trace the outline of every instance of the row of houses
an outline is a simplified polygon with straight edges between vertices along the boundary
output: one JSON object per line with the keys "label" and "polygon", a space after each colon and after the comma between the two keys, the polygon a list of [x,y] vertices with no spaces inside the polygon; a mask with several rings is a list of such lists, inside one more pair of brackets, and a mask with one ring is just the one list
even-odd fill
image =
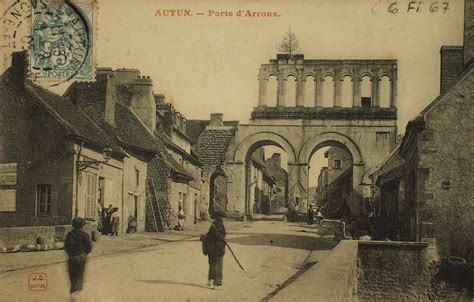
{"label": "row of houses", "polygon": [[[82,216],[94,224],[100,220],[100,211],[110,206],[117,207],[122,231],[163,231],[176,226],[178,213],[182,210],[185,214],[185,224],[192,224],[209,217],[216,203],[231,213],[226,203],[226,184],[232,181],[232,176],[225,168],[225,153],[239,122],[222,122],[222,114],[212,114],[210,120],[187,120],[173,105],[166,102],[164,95],[154,93],[153,80],[141,75],[137,69],[125,69],[97,68],[95,82],[73,82],[61,97],[27,79],[27,52],[13,53],[11,66],[0,78],[1,111],[0,119],[0,227],[48,226],[69,224],[72,218]],[[276,181],[266,171],[261,158],[254,158],[254,177],[259,179],[256,196],[256,203],[266,198],[270,200]]]}
{"label": "row of houses", "polygon": [[439,253],[443,256],[456,256],[463,257],[470,261],[474,261],[474,174],[474,122],[474,67],[473,63],[474,53],[474,29],[472,25],[474,18],[474,1],[466,1],[465,11],[464,46],[443,46],[441,50],[440,95],[407,124],[403,138],[399,145],[371,176],[373,183],[373,195],[375,207],[375,226],[376,236],[382,238],[419,241],[435,237]]}

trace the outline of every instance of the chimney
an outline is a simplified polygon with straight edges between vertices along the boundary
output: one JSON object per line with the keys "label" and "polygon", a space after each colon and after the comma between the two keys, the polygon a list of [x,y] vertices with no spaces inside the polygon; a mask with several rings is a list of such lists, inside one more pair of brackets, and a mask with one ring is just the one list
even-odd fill
{"label": "chimney", "polygon": [[210,121],[209,126],[224,126],[223,119],[223,114],[221,113],[211,113],[210,117]]}
{"label": "chimney", "polygon": [[22,51],[20,52],[13,52],[12,55],[12,63],[11,65],[12,75],[19,81],[16,83],[21,84],[19,83],[24,84],[23,83],[26,78],[28,66],[28,56],[27,51]]}
{"label": "chimney", "polygon": [[140,77],[140,73],[139,70],[135,69],[129,69],[121,68],[123,69],[118,69],[114,71],[114,84],[116,85],[125,84],[129,84],[133,82],[136,79]]}
{"label": "chimney", "polygon": [[106,121],[112,125],[115,125],[115,89],[113,81],[113,74],[111,69],[110,73],[102,75],[107,78],[106,79],[106,89],[105,110],[104,117]]}
{"label": "chimney", "polygon": [[133,82],[133,96],[131,102],[131,108],[139,117],[149,130],[152,134],[156,127],[156,106],[155,99],[153,93],[153,83],[150,77],[143,77],[145,76],[136,78]]}
{"label": "chimney", "polygon": [[459,46],[443,46],[440,51],[441,57],[441,64],[440,87],[441,93],[446,91],[454,84],[456,80],[463,72],[464,66],[463,47]]}
{"label": "chimney", "polygon": [[464,66],[465,68],[469,66],[469,64],[473,62],[474,54],[474,0],[465,0],[464,17]]}
{"label": "chimney", "polygon": [[[99,109],[103,110],[103,116],[106,121],[112,125],[115,125],[115,104],[116,100],[115,96],[114,77],[113,79],[114,74],[113,70],[109,67],[97,67],[96,70],[96,78],[97,82],[103,83],[105,86],[105,104]],[[92,99],[88,101],[93,101]]]}
{"label": "chimney", "polygon": [[165,104],[165,95],[163,94],[155,94],[154,96],[156,105],[161,105]]}

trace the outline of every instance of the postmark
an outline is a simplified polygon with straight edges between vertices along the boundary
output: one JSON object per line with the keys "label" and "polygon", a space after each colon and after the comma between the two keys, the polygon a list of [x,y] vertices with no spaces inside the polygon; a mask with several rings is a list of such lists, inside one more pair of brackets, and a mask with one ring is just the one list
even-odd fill
{"label": "postmark", "polygon": [[94,6],[92,2],[48,1],[44,0],[44,5],[38,5],[32,9],[31,24],[31,41],[29,49],[29,70],[31,79],[37,81],[47,80],[59,83],[73,79],[76,80],[93,80],[94,76],[93,69],[93,40]]}
{"label": "postmark", "polygon": [[34,273],[30,273],[28,276],[28,288],[32,291],[43,291],[47,290],[48,284],[48,277],[46,273],[36,272]]}

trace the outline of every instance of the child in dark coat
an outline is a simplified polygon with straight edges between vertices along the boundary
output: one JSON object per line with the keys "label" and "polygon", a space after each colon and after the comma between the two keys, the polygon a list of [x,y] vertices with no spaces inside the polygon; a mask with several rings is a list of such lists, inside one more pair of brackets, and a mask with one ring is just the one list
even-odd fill
{"label": "child in dark coat", "polygon": [[209,286],[211,286],[215,289],[220,289],[222,285],[223,273],[222,275],[223,265],[223,258],[225,251],[226,244],[225,239],[226,232],[224,226],[222,217],[225,217],[225,212],[221,211],[215,211],[215,219],[208,232],[207,236],[209,268],[208,278],[209,282]]}
{"label": "child in dark coat", "polygon": [[73,230],[66,235],[65,244],[65,250],[69,257],[68,263],[68,267],[71,286],[70,289],[70,294],[73,296],[79,292],[83,287],[84,274],[86,262],[86,255],[90,253],[92,249],[92,244],[89,235],[84,231],[82,229],[86,222],[82,217],[75,217],[72,222]]}

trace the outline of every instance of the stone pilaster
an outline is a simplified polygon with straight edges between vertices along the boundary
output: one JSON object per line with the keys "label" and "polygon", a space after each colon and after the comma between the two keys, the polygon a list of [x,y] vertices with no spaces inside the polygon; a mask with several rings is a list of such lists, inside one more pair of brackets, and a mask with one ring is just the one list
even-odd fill
{"label": "stone pilaster", "polygon": [[306,78],[305,80],[302,75],[298,75],[297,82],[297,87],[296,104],[297,108],[298,106],[300,107],[304,106],[304,90],[306,82]]}
{"label": "stone pilaster", "polygon": [[259,78],[259,107],[266,107],[267,105],[267,93],[268,79],[266,79],[262,74]]}
{"label": "stone pilaster", "polygon": [[281,74],[278,78],[278,93],[277,106],[285,107],[286,105],[286,78],[283,78],[283,76]]}
{"label": "stone pilaster", "polygon": [[353,107],[361,107],[361,84],[362,80],[359,74],[355,74],[353,77],[352,83],[353,85]]}

